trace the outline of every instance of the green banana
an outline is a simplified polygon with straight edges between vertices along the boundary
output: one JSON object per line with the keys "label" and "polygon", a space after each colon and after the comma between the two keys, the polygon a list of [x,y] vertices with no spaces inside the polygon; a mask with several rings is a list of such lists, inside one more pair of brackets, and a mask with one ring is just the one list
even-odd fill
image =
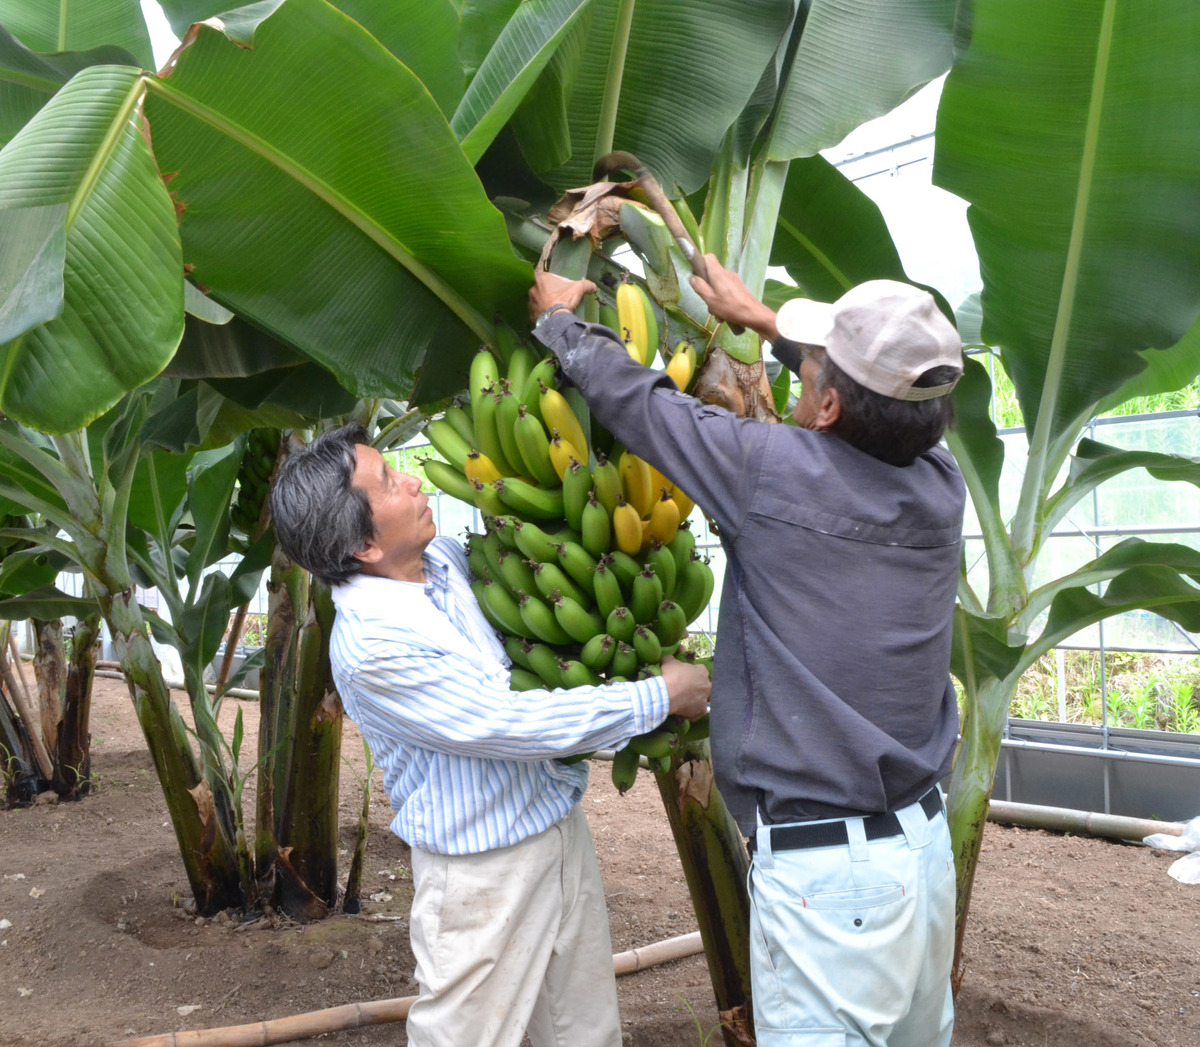
{"label": "green banana", "polygon": [[482,547],[490,569],[493,580],[500,581],[502,577],[501,564],[501,553],[505,548],[499,539],[499,535],[490,531],[483,540]]}
{"label": "green banana", "polygon": [[633,647],[622,641],[618,641],[616,647],[610,667],[612,674],[624,677],[630,678],[636,673],[638,665],[637,655]]}
{"label": "green banana", "polygon": [[601,558],[594,571],[592,581],[596,607],[601,615],[607,619],[614,609],[623,604],[624,598],[620,583],[614,571],[609,568],[607,561],[610,559],[606,556]]}
{"label": "green banana", "polygon": [[498,385],[496,419],[496,429],[505,458],[513,467],[512,473],[524,475],[525,471],[521,453],[515,437],[515,426],[520,406],[520,399],[514,395],[509,387],[507,380],[501,379]]}
{"label": "green banana", "polygon": [[456,404],[446,409],[443,418],[462,438],[469,446],[474,447],[475,433],[470,413]]}
{"label": "green banana", "polygon": [[493,330],[493,346],[502,364],[509,365],[513,354],[519,347],[516,331],[505,323],[497,323]]}
{"label": "green banana", "polygon": [[643,557],[645,563],[653,566],[656,573],[662,584],[664,598],[670,599],[676,586],[677,570],[674,558],[670,551],[663,545],[655,539]]}
{"label": "green banana", "polygon": [[685,565],[691,557],[696,541],[695,535],[691,532],[689,522],[684,522],[680,526],[675,536],[667,546],[676,562],[676,579]]}
{"label": "green banana", "polygon": [[637,772],[640,766],[639,754],[627,745],[616,753],[613,760],[611,773],[613,783],[622,795],[630,790],[636,782]]}
{"label": "green banana", "polygon": [[489,563],[484,552],[483,543],[486,536],[472,533],[467,536],[467,554],[468,564],[473,578],[482,580],[489,571]]}
{"label": "green banana", "polygon": [[[520,394],[520,399],[527,407],[530,413],[540,421],[544,422],[541,411],[540,400],[540,391],[542,386],[558,389],[554,377],[558,362],[552,354],[536,364],[530,372],[528,377]],[[581,453],[586,449],[580,448]]]}
{"label": "green banana", "polygon": [[539,487],[513,476],[506,476],[494,484],[504,504],[525,519],[546,520],[562,519],[563,515],[563,498],[561,489],[553,490]]}
{"label": "green banana", "polygon": [[430,458],[421,461],[426,478],[441,490],[455,498],[470,504],[474,502],[474,491],[470,481],[450,464]]}
{"label": "green banana", "polygon": [[573,461],[565,471],[561,481],[564,501],[564,516],[571,529],[582,532],[582,515],[593,487],[590,471],[578,461]]}
{"label": "green banana", "polygon": [[486,526],[495,531],[504,545],[511,549],[516,549],[515,534],[515,517],[508,515],[493,515],[485,519]]}
{"label": "green banana", "polygon": [[593,573],[597,562],[579,542],[565,541],[557,544],[556,553],[558,563],[576,584],[586,588],[593,585]]}
{"label": "green banana", "polygon": [[496,358],[487,347],[482,347],[472,360],[469,372],[468,392],[473,420],[477,427],[480,407],[483,400],[489,396],[491,388],[499,378],[499,370]]}
{"label": "green banana", "polygon": [[543,681],[534,673],[520,667],[515,667],[510,670],[510,690],[521,692],[531,690],[544,689]]}
{"label": "green banana", "polygon": [[696,619],[705,608],[711,598],[715,585],[714,575],[706,560],[694,555],[684,567],[676,586],[674,601],[680,605],[689,624]]}
{"label": "green banana", "polygon": [[590,490],[587,496],[587,501],[582,511],[580,529],[583,547],[593,556],[598,557],[608,552],[612,538],[611,523],[609,513],[598,499],[595,490]]}
{"label": "green banana", "polygon": [[617,641],[608,633],[601,633],[594,636],[583,645],[580,654],[580,660],[591,669],[597,672],[603,671],[611,663]]}
{"label": "green banana", "polygon": [[578,586],[574,582],[556,563],[546,562],[530,561],[532,579],[536,590],[549,600],[553,599],[551,593],[557,592],[576,601],[585,607],[591,607],[593,601],[590,595]]}
{"label": "green banana", "polygon": [[499,622],[498,628],[505,633],[527,637],[535,634],[525,625],[516,600],[500,582],[491,582],[483,585],[481,604],[490,614],[490,619],[494,623]]}
{"label": "green banana", "polygon": [[632,612],[626,607],[618,606],[608,616],[606,622],[606,632],[617,640],[628,643],[632,640],[637,624]]}
{"label": "green banana", "polygon": [[497,584],[476,577],[470,584],[481,611],[491,626],[498,631],[504,633],[508,631],[504,622],[492,612],[486,600],[485,595],[487,586]]}
{"label": "green banana", "polygon": [[615,305],[605,303],[601,303],[599,310],[599,318],[598,322],[613,332],[620,338],[622,337],[618,310]]}
{"label": "green banana", "polygon": [[517,549],[529,559],[541,562],[553,562],[557,560],[557,541],[537,524],[527,520],[515,520],[514,525],[514,539]]}
{"label": "green banana", "polygon": [[663,599],[663,587],[652,566],[647,564],[632,581],[630,609],[639,624],[646,624],[653,620]]}
{"label": "green banana", "polygon": [[550,458],[549,439],[541,422],[529,412],[526,406],[522,404],[518,406],[514,429],[514,442],[527,471],[542,487],[553,488],[562,486],[562,482],[554,468]]}
{"label": "green banana", "polygon": [[662,654],[661,643],[655,634],[645,625],[639,625],[635,631],[632,643],[640,663],[644,666],[657,665],[661,662]]}
{"label": "green banana", "polygon": [[467,457],[472,452],[472,445],[460,435],[456,429],[445,419],[433,419],[427,423],[424,432],[433,448],[460,472],[464,470]]}
{"label": "green banana", "polygon": [[564,687],[571,688],[589,686],[597,686],[602,682],[600,676],[579,660],[559,660],[558,667],[561,673]]}
{"label": "green banana", "polygon": [[632,556],[616,549],[609,550],[610,561],[608,565],[611,570],[615,571],[624,591],[629,594],[634,579],[641,571],[643,565],[639,564]]}
{"label": "green banana", "polygon": [[482,395],[473,410],[473,418],[476,437],[474,447],[484,454],[504,476],[514,475],[517,471],[505,455],[498,428],[498,416],[499,398],[489,390]]}
{"label": "green banana", "polygon": [[523,398],[529,376],[537,362],[536,356],[528,346],[520,345],[515,348],[509,359],[505,376],[510,388],[521,403]]}
{"label": "green banana", "polygon": [[558,667],[558,655],[549,647],[541,643],[531,644],[528,654],[530,669],[551,689],[563,686],[562,675]]}
{"label": "green banana", "polygon": [[596,497],[610,517],[617,506],[619,498],[623,496],[623,486],[620,471],[616,461],[607,457],[598,455],[596,467],[592,471],[592,479]]}
{"label": "green banana", "polygon": [[498,558],[497,576],[511,592],[521,591],[532,592],[536,587],[536,580],[534,571],[522,557],[520,553],[512,551],[501,545],[501,552]]}
{"label": "green banana", "polygon": [[677,644],[686,634],[688,624],[684,610],[678,604],[665,599],[660,605],[652,627],[656,635],[662,644],[664,649]]}
{"label": "green banana", "polygon": [[517,596],[520,617],[524,624],[524,632],[535,637],[544,643],[561,646],[569,644],[572,638],[559,623],[554,612],[538,598],[523,592]]}
{"label": "green banana", "polygon": [[583,644],[599,633],[604,632],[604,619],[598,614],[590,610],[578,601],[564,595],[560,595],[553,602],[554,615],[560,628],[576,643]]}
{"label": "green banana", "polygon": [[504,647],[513,665],[528,670],[532,671],[532,667],[529,661],[528,652],[532,646],[528,640],[508,634],[504,639]]}
{"label": "green banana", "polygon": [[638,755],[655,760],[670,754],[674,739],[673,733],[660,727],[640,735],[634,736],[628,744]]}
{"label": "green banana", "polygon": [[471,481],[472,487],[472,501],[486,517],[497,517],[506,513],[507,507],[500,498],[494,483],[484,484],[478,481]]}

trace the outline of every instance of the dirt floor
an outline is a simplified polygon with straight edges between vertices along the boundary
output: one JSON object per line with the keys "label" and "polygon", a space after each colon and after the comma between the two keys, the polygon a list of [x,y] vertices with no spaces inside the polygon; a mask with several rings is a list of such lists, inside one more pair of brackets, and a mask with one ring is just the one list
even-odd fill
{"label": "dirt floor", "polygon": [[[243,924],[228,915],[205,921],[186,911],[187,889],[162,797],[122,682],[103,678],[96,683],[92,731],[96,793],[79,804],[41,803],[0,816],[0,1047],[71,1047],[114,1043],[124,1038],[254,1022],[359,1001],[415,994],[406,918],[411,893],[408,849],[387,831],[390,813],[378,787],[373,804],[362,913],[304,927],[274,918]],[[1199,887],[1181,885],[1166,874],[1176,855],[1131,845],[989,825],[977,879],[954,1043],[960,1047],[1200,1045]],[[659,796],[648,778],[622,798],[599,763],[585,803],[607,886],[614,950],[626,950],[696,929]],[[623,977],[618,983],[626,1043],[635,1047],[696,1047],[717,1023],[704,959],[696,956]],[[347,725],[342,790],[344,842],[348,847],[360,798],[361,750],[356,731]],[[293,1042],[345,1045],[403,1044],[403,1025],[394,1023]],[[254,703],[241,703],[248,729],[254,724]],[[236,702],[229,701],[221,716],[231,722]]]}

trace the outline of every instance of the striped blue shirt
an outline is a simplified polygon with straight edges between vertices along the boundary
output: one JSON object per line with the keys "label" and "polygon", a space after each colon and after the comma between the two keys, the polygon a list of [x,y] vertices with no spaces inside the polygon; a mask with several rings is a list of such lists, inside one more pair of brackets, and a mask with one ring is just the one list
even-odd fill
{"label": "striped blue shirt", "polygon": [[331,639],[332,670],[346,713],[357,723],[381,770],[395,816],[391,829],[415,848],[442,854],[475,853],[511,845],[554,825],[580,800],[587,783],[587,763],[566,766],[553,758],[623,745],[631,736],[652,729],[668,715],[667,689],[661,678],[599,687],[513,692],[509,686],[509,659],[471,592],[465,553],[453,539],[435,538],[425,550],[425,585],[360,574],[332,591],[337,613]]}

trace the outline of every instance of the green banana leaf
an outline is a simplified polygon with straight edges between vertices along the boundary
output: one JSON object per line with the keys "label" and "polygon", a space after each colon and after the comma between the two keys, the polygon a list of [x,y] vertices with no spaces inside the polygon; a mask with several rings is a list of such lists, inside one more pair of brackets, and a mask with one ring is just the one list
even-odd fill
{"label": "green banana leaf", "polygon": [[1175,391],[1195,382],[1200,370],[1200,320],[1198,320],[1176,344],[1166,349],[1145,349],[1138,354],[1145,364],[1145,369],[1127,381],[1113,393],[1101,400],[1096,410],[1096,414],[1104,414],[1120,404],[1137,397],[1146,397]]}
{"label": "green banana leaf", "polygon": [[1004,679],[1014,670],[1025,650],[1024,646],[1013,646],[1008,643],[1008,622],[1005,618],[970,611],[961,604],[955,606],[953,640],[951,654],[951,672],[963,685],[969,695],[974,695],[985,678]]}
{"label": "green banana leaf", "polygon": [[[1200,551],[1181,544],[1150,542],[1130,537],[1070,574],[1055,580],[1031,594],[1028,605],[1015,627],[1019,631],[1024,631],[1059,594],[1067,590],[1087,588],[1111,579],[1131,568],[1168,568],[1173,572],[1200,580]],[[1035,659],[1050,648],[1039,640],[1030,650],[1036,650]],[[1051,632],[1048,624],[1046,632]]]}
{"label": "green banana leaf", "polygon": [[105,46],[120,48],[134,56],[136,64],[152,69],[153,59],[149,34],[139,0],[88,0],[72,2],[65,0],[0,0],[0,23],[30,50],[46,54],[86,51]]}
{"label": "green banana leaf", "polygon": [[[331,5],[366,29],[379,43],[413,71],[423,82],[445,115],[452,114],[462,95],[464,75],[457,53],[458,21],[457,4],[447,0],[331,0]],[[176,37],[183,39],[192,24],[220,15],[227,23],[232,21],[229,12],[242,6],[235,0],[159,0]],[[281,0],[272,0],[269,4],[246,4],[253,9],[240,19],[253,23],[278,6]]]}
{"label": "green banana leaf", "polygon": [[1200,486],[1200,460],[1163,453],[1137,450],[1129,451],[1084,438],[1079,444],[1072,460],[1068,477],[1062,488],[1047,501],[1043,516],[1042,533],[1048,534],[1070,509],[1102,483],[1130,469],[1143,468],[1154,478],[1165,481],[1181,481]]}
{"label": "green banana leaf", "polygon": [[451,120],[451,127],[460,140],[463,151],[473,164],[479,159],[514,112],[591,0],[529,0],[520,6],[506,24],[475,74]]}
{"label": "green banana leaf", "polygon": [[48,620],[69,617],[83,618],[96,611],[96,601],[66,594],[51,585],[16,597],[0,600],[0,619],[17,620],[32,618]]}
{"label": "green banana leaf", "polygon": [[[9,554],[0,563],[0,594],[7,596],[17,596],[53,585],[59,573],[74,566],[72,559],[55,550],[37,546]],[[12,529],[0,529],[0,535],[13,536]],[[33,532],[33,541],[37,542],[37,532]]]}
{"label": "green banana leaf", "polygon": [[573,155],[566,163],[537,153],[538,143],[521,138],[522,149],[534,170],[559,190],[591,184],[594,159],[613,148],[631,152],[654,173],[670,195],[675,185],[688,194],[706,183],[722,140],[754,92],[768,63],[772,60],[793,16],[791,0],[762,0],[751,4],[734,0],[621,0],[590,6],[585,58],[580,65],[565,109]]}
{"label": "green banana leaf", "polygon": [[784,267],[802,296],[830,303],[856,284],[872,279],[907,280],[900,258],[878,206],[826,159],[814,155],[790,162],[779,211],[778,223],[771,249],[770,264]]}
{"label": "green banana leaf", "polygon": [[255,23],[259,8],[242,8],[225,32],[198,26],[167,79],[149,78],[146,105],[157,158],[164,171],[178,172],[169,183],[181,211],[184,253],[198,283],[224,306],[332,371],[342,385],[360,396],[434,397],[461,389],[471,353],[491,332],[495,312],[522,310],[532,270],[513,255],[500,214],[493,208],[439,109],[421,82],[358,25],[321,0],[290,0]]}
{"label": "green banana leaf", "polygon": [[1194,107],[1200,92],[1200,64],[1195,59],[1195,41],[1200,38],[1200,6],[1143,0],[978,0],[970,45],[947,78],[938,113],[934,182],[969,201],[968,217],[981,262],[984,340],[1000,348],[1028,426],[1036,427],[1030,485],[1041,486],[1045,448],[1143,367],[1140,350],[1177,343],[1200,313],[1200,179],[1200,126]]}
{"label": "green banana leaf", "polygon": [[63,85],[82,69],[92,65],[137,65],[136,57],[119,47],[104,46],[85,51],[46,55],[36,53],[25,46],[0,23],[0,147],[10,140]]}
{"label": "green banana leaf", "polygon": [[913,93],[951,67],[957,0],[812,0],[790,71],[781,90],[766,150],[768,160],[787,160],[811,155],[836,144],[863,122],[889,111]]}
{"label": "green banana leaf", "polygon": [[82,71],[51,100],[0,153],[0,241],[7,247],[0,255],[0,409],[24,423],[51,433],[82,427],[163,368],[177,346],[183,327],[182,258],[174,210],[133,112],[142,94],[137,69],[98,65]]}
{"label": "green banana leaf", "polygon": [[219,560],[228,550],[229,508],[233,497],[244,448],[243,442],[239,441],[220,449],[198,453],[193,459],[188,474],[188,502],[194,526],[194,540],[189,552],[186,568],[190,591],[194,592],[204,570]]}

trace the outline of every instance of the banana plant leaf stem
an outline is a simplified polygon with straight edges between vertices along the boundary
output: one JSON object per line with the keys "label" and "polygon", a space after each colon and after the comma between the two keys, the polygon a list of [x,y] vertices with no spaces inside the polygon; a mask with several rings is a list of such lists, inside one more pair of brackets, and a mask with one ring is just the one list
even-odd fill
{"label": "banana plant leaf stem", "polygon": [[55,782],[61,798],[75,799],[87,794],[91,789],[90,756],[90,716],[100,624],[99,611],[77,621],[73,631],[71,652],[67,664],[64,698],[56,745],[55,762],[60,781]]}
{"label": "banana plant leaf stem", "polygon": [[609,58],[604,94],[597,129],[594,161],[612,151],[624,69],[636,0],[620,0]]}

